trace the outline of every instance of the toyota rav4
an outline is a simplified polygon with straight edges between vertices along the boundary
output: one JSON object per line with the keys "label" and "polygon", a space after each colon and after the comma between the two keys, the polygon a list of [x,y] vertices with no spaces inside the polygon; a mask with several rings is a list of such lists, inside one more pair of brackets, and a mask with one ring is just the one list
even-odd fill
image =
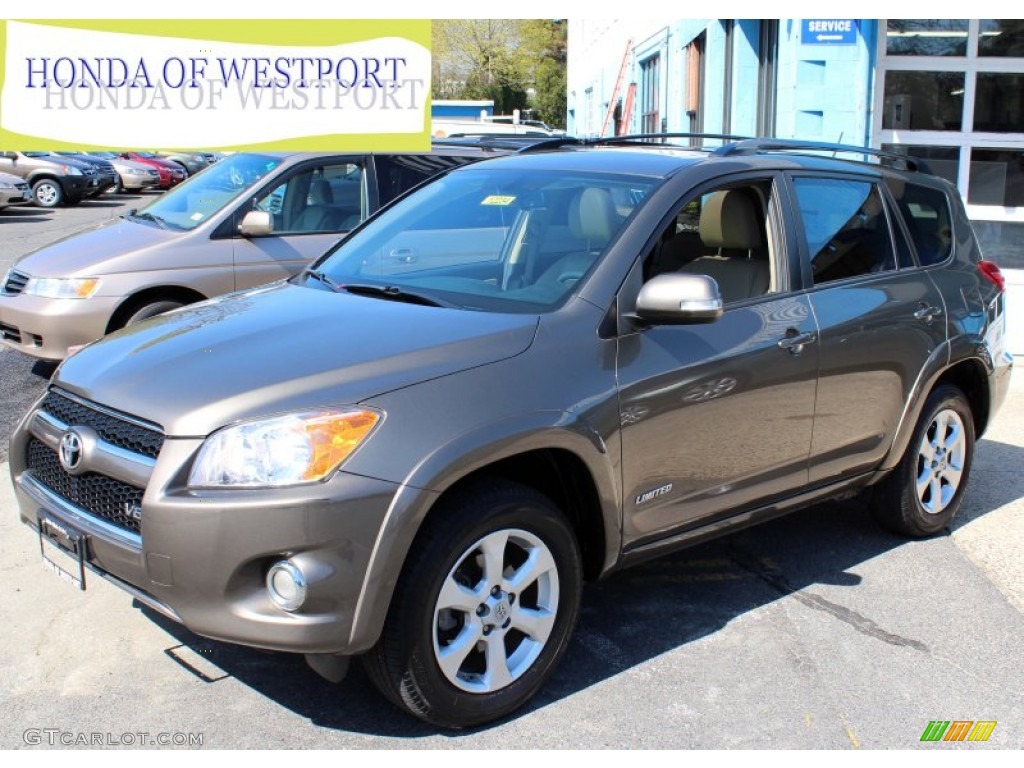
{"label": "toyota rav4", "polygon": [[200,635],[258,647],[303,653],[317,671],[338,680],[351,656],[362,655],[375,685],[397,706],[438,725],[463,728],[509,714],[539,690],[565,651],[578,616],[582,584],[634,563],[827,498],[859,492],[885,526],[914,537],[943,531],[964,500],[975,444],[1005,396],[1012,362],[1003,346],[1005,294],[999,269],[983,258],[956,190],[905,159],[843,161],[815,154],[850,148],[752,139],[705,151],[616,138],[613,142],[555,140],[509,156],[455,169],[384,208],[314,266],[286,281],[216,299],[129,327],[67,359],[13,436],[9,459],[24,522],[37,531],[46,561],[80,587],[93,572]]}

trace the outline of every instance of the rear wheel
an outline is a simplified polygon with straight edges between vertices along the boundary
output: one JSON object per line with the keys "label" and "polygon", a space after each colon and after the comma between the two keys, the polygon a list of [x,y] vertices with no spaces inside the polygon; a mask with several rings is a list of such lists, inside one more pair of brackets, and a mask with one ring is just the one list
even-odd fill
{"label": "rear wheel", "polygon": [[417,540],[396,591],[380,641],[363,659],[371,678],[388,699],[415,716],[443,727],[462,728],[492,721],[516,710],[532,697],[550,675],[566,649],[578,615],[582,577],[578,545],[569,523],[548,498],[526,487],[496,479],[465,488],[444,502]]}
{"label": "rear wheel", "polygon": [[970,405],[961,390],[951,385],[940,385],[929,396],[905,455],[897,468],[875,489],[873,507],[875,515],[884,526],[896,532],[917,537],[932,535],[947,527],[961,506],[972,462],[975,438],[973,417]]}

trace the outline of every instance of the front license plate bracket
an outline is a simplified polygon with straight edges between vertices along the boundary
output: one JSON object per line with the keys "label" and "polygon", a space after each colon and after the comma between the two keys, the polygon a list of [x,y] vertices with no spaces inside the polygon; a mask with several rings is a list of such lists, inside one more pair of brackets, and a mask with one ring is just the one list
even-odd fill
{"label": "front license plate bracket", "polygon": [[[87,543],[86,536],[65,523],[41,513],[38,516],[38,530],[42,565],[60,578],[77,587],[82,591],[86,590],[85,566]],[[70,569],[49,554],[55,549],[71,559],[74,566]]]}

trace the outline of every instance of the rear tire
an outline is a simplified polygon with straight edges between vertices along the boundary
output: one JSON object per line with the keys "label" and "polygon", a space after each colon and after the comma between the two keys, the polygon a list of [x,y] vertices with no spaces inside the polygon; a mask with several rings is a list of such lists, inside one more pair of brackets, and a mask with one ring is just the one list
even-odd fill
{"label": "rear tire", "polygon": [[880,523],[894,532],[913,537],[928,537],[947,528],[962,504],[972,462],[975,439],[973,414],[969,403],[961,390],[955,386],[944,384],[937,387],[929,396],[903,459],[887,478],[876,486],[873,496],[873,513]]}
{"label": "rear tire", "polygon": [[372,681],[391,702],[422,720],[448,728],[466,728],[501,718],[525,704],[547,680],[564,653],[578,617],[582,579],[580,554],[573,530],[558,508],[546,497],[529,488],[497,478],[468,485],[442,501],[417,538],[397,586],[380,641],[362,658]]}

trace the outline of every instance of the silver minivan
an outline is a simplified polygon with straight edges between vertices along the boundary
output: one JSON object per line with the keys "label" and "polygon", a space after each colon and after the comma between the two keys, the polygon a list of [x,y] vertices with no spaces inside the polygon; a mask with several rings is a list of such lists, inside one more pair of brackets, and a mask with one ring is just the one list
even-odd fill
{"label": "silver minivan", "polygon": [[239,153],[229,157],[139,209],[93,229],[43,247],[18,261],[0,283],[0,340],[24,353],[46,360],[61,360],[79,347],[134,322],[211,297],[289,277],[325,251],[372,212],[436,172],[505,152],[485,146],[436,146],[431,153],[382,155],[323,153]]}

